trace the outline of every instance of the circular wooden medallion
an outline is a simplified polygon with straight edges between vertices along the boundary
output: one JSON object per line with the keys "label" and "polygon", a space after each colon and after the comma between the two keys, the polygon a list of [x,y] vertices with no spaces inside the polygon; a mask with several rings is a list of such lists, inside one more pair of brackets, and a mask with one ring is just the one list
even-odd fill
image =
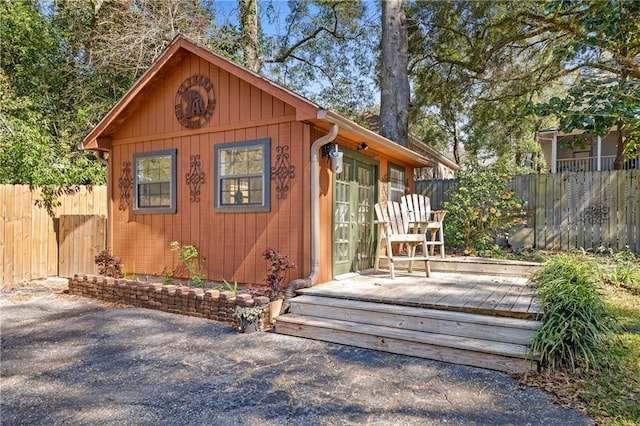
{"label": "circular wooden medallion", "polygon": [[194,75],[182,82],[177,92],[175,100],[175,115],[179,122],[186,128],[200,128],[208,121],[211,116],[215,106],[215,97],[214,88],[209,78],[203,75]]}

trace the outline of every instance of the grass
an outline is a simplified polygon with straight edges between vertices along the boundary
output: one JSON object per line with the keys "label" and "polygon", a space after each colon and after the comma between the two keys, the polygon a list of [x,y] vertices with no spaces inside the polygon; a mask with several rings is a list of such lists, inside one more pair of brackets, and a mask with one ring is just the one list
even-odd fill
{"label": "grass", "polygon": [[595,419],[598,425],[640,425],[640,260],[629,253],[615,254],[609,253],[605,256],[583,253],[573,255],[579,262],[596,264],[597,268],[591,273],[598,284],[598,290],[606,307],[620,325],[614,334],[613,342],[598,353],[597,366],[588,368],[582,363],[573,368],[555,368],[521,378],[529,385],[539,387],[552,394],[558,403],[578,409]]}
{"label": "grass", "polygon": [[591,374],[582,374],[585,390],[584,399],[590,402],[587,407],[587,412],[598,419],[601,424],[625,425],[640,424],[640,295],[630,293],[628,289],[608,286],[602,290],[606,305],[621,324],[623,329],[617,334],[620,344],[610,350],[607,359],[608,363]]}

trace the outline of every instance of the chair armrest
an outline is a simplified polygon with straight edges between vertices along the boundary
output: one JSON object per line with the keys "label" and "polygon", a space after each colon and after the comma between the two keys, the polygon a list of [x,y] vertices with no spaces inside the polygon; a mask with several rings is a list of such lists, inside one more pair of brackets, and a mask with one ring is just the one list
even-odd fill
{"label": "chair armrest", "polygon": [[445,216],[448,212],[447,210],[433,210],[432,213],[433,221],[438,222],[442,222]]}

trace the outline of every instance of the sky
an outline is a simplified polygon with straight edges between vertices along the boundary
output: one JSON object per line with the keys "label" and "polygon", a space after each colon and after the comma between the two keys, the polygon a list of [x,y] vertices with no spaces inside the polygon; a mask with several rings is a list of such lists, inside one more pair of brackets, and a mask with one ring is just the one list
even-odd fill
{"label": "sky", "polygon": [[[286,21],[290,11],[287,0],[258,0],[258,16],[263,36],[277,38],[286,35]],[[214,0],[212,6],[215,13],[215,22],[219,27],[230,23],[233,27],[238,27],[238,0]],[[380,93],[372,77],[373,75],[358,74],[361,78],[361,87],[370,93],[368,105],[362,108],[368,108],[380,103]],[[319,93],[331,85],[326,81],[322,81],[322,73],[316,73],[317,80],[304,87],[304,93],[299,93],[308,97]],[[367,9],[368,21],[378,22],[380,12],[376,1],[364,1]],[[268,78],[288,84],[286,77],[281,72],[274,74],[275,67],[263,66],[262,73]],[[342,52],[345,57],[353,58],[359,55],[367,54],[370,50],[363,48],[357,51],[346,51]],[[321,104],[321,100],[313,99]],[[295,61],[289,63],[295,64]]]}

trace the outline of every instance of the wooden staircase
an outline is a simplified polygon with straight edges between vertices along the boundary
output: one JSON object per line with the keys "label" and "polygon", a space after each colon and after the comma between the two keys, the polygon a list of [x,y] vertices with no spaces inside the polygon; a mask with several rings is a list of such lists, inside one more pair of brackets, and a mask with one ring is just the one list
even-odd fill
{"label": "wooden staircase", "polygon": [[470,312],[455,312],[441,308],[398,305],[389,300],[369,301],[329,297],[313,289],[302,290],[301,295],[290,300],[291,306],[289,313],[277,318],[275,329],[277,333],[436,360],[514,373],[537,369],[537,362],[529,356],[529,346],[540,323],[532,318],[524,319]]}

